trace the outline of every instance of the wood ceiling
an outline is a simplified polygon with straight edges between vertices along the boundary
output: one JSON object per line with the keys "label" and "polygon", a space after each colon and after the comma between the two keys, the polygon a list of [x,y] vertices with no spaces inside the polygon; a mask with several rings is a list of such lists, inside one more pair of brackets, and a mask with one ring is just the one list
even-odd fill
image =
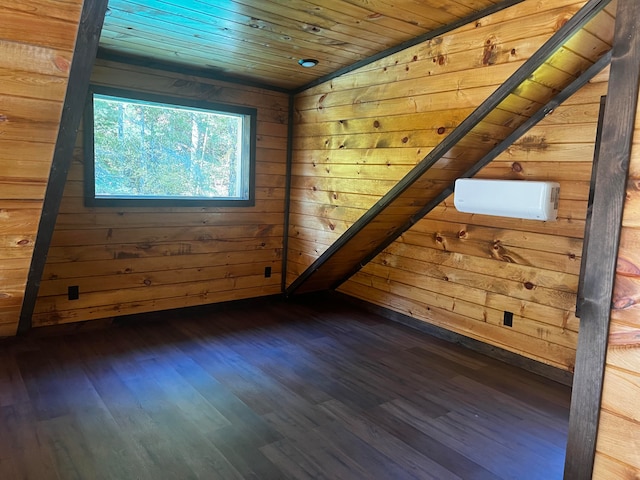
{"label": "wood ceiling", "polygon": [[[521,0],[232,0],[110,0],[100,41],[101,55],[117,54],[198,69],[205,69],[218,74],[252,81],[288,90],[299,88],[342,69],[450,26],[465,23],[482,14],[516,3]],[[302,68],[297,61],[303,58],[316,58],[320,62],[315,68]]]}

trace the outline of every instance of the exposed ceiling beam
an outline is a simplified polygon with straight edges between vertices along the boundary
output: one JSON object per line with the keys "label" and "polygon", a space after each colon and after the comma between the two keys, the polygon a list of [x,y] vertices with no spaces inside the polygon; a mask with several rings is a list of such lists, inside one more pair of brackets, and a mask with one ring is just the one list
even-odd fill
{"label": "exposed ceiling beam", "polygon": [[78,130],[81,119],[105,14],[109,0],[85,0],[80,19],[62,114],[40,220],[25,291],[18,328],[18,334],[26,333],[31,327],[31,319],[37,298],[40,282],[44,269],[68,173],[71,163]]}
{"label": "exposed ceiling beam", "polygon": [[106,49],[99,47],[97,53],[96,58],[102,60],[168,72],[177,73],[183,75],[188,75],[196,77],[205,78],[273,91],[283,93],[290,93],[289,89],[275,86],[262,82],[230,75],[224,74],[212,68],[199,68],[191,67],[167,61],[157,60],[126,54]]}

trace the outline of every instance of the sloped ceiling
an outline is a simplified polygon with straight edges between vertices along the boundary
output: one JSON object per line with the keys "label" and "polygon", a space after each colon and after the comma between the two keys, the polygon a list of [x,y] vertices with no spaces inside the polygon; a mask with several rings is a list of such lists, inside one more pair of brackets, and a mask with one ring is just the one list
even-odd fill
{"label": "sloped ceiling", "polygon": [[[607,6],[607,0],[590,0],[558,29],[556,33],[509,78],[433,149],[403,178],[365,213],[288,287],[287,294],[334,289],[349,278],[425,215],[452,194],[455,179],[473,176],[558,105],[576,91],[608,65],[614,30],[614,18]],[[495,143],[482,140],[484,136],[493,139]]]}
{"label": "sloped ceiling", "polygon": [[27,279],[33,255],[36,235],[57,135],[74,52],[74,47],[83,1],[71,0],[54,5],[50,2],[35,0],[28,2],[0,2],[0,130],[0,337],[14,335],[17,327]]}
{"label": "sloped ceiling", "polygon": [[[125,55],[148,61],[164,62],[192,68],[204,69],[234,78],[241,78],[285,89],[295,89],[383,52],[453,25],[460,25],[520,1],[486,0],[244,0],[224,1],[200,0],[110,0],[100,42],[102,55]],[[302,68],[297,61],[305,58],[317,59],[319,63],[315,68]]]}

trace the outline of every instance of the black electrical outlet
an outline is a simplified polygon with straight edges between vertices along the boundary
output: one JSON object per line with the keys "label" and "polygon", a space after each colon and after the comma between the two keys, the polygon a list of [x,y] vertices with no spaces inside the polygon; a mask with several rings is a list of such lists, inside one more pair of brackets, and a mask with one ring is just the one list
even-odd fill
{"label": "black electrical outlet", "polygon": [[264,274],[265,278],[270,278],[271,276],[271,272],[272,270],[270,266],[266,267],[265,266]]}
{"label": "black electrical outlet", "polygon": [[79,287],[77,286],[69,286],[68,289],[68,300],[75,300],[79,299]]}
{"label": "black electrical outlet", "polygon": [[512,312],[504,311],[503,324],[505,326],[512,327],[513,325],[513,314]]}

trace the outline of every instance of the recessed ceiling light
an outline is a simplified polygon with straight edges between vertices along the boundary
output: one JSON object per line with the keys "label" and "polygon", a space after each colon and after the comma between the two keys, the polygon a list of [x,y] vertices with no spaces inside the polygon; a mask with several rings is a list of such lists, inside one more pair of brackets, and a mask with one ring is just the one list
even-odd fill
{"label": "recessed ceiling light", "polygon": [[318,60],[314,59],[301,59],[297,62],[303,67],[308,68],[314,67],[319,63]]}

